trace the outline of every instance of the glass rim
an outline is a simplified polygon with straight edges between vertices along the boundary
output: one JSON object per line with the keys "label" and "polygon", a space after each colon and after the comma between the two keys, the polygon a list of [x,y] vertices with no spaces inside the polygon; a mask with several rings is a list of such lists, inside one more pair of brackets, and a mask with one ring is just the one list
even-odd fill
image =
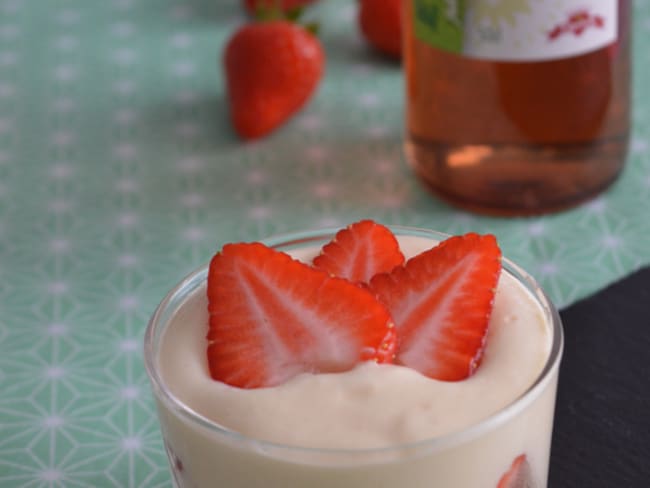
{"label": "glass rim", "polygon": [[[449,448],[475,438],[499,426],[522,410],[543,392],[559,366],[564,348],[564,337],[561,320],[558,311],[546,293],[532,276],[512,261],[502,256],[502,268],[526,288],[543,310],[550,323],[551,348],[544,366],[538,376],[524,392],[499,410],[463,429],[431,438],[379,447],[359,448],[328,448],[299,446],[258,439],[227,428],[200,414],[184,403],[171,392],[160,375],[157,364],[157,337],[159,329],[163,332],[169,321],[161,322],[161,317],[169,308],[179,293],[186,297],[206,282],[209,264],[205,264],[191,272],[169,291],[156,308],[147,325],[144,340],[144,363],[155,396],[177,415],[188,421],[212,432],[238,442],[257,445],[261,448],[291,452],[330,455],[363,456],[415,449],[435,449]],[[288,248],[332,238],[341,228],[323,228],[275,235],[259,241],[273,248]],[[451,235],[427,229],[405,226],[387,225],[397,236],[404,235],[434,239],[438,241],[446,239]]]}

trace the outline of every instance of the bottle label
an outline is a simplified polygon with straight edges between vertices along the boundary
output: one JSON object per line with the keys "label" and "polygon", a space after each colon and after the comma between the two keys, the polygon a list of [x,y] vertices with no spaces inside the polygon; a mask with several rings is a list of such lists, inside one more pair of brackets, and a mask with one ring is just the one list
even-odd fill
{"label": "bottle label", "polygon": [[413,4],[414,33],[418,39],[438,48],[470,57],[501,61],[541,61],[581,55],[607,46],[617,41],[618,0],[411,0]]}

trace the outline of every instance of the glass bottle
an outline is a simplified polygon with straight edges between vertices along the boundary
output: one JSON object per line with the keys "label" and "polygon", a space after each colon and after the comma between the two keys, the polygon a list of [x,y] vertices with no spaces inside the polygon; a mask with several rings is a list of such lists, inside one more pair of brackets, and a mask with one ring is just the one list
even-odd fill
{"label": "glass bottle", "polygon": [[621,171],[627,152],[630,123],[630,0],[404,0],[404,65],[406,80],[406,153],[409,163],[435,193],[447,201],[473,211],[499,215],[522,215],[543,213],[567,208],[594,196],[611,184]]}

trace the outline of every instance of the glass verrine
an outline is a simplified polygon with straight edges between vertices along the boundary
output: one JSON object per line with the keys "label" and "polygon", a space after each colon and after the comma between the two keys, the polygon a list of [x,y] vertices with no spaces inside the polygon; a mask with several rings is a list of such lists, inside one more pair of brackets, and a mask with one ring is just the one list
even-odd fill
{"label": "glass verrine", "polygon": [[[429,488],[433,486],[460,488],[496,488],[505,473],[524,456],[527,482],[538,488],[546,487],[557,381],[563,345],[562,326],[556,309],[534,279],[516,265],[504,258],[502,271],[518,282],[541,308],[550,339],[549,353],[540,374],[523,393],[489,416],[454,432],[428,439],[376,448],[342,449],[299,447],[257,439],[223,427],[195,410],[176,396],[161,373],[160,350],[165,331],[192,298],[205,294],[207,267],[203,267],[189,275],[165,297],[152,316],[145,335],[145,364],[152,384],[165,445],[176,485],[181,488],[192,487],[291,488],[298,487],[349,488],[378,487]],[[265,239],[266,244],[288,253],[306,247],[319,248],[333,237],[337,230],[318,230]],[[449,236],[432,231],[402,227],[390,227],[399,239],[426,239],[433,244]]]}

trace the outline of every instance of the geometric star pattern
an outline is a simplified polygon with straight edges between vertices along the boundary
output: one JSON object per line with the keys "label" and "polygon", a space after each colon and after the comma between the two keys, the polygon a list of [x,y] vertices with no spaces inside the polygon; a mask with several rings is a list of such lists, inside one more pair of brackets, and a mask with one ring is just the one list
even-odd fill
{"label": "geometric star pattern", "polygon": [[401,67],[371,53],[358,35],[354,0],[320,1],[310,12],[322,22],[321,37],[327,52],[327,73],[311,103],[281,130],[260,142],[244,144],[235,139],[228,120],[220,60],[227,37],[245,18],[237,0],[128,0],[39,2],[0,0],[0,487],[170,487],[171,482],[141,353],[144,327],[156,304],[181,277],[206,262],[225,241],[254,240],[273,234],[319,227],[337,227],[367,216],[385,223],[425,227],[453,234],[471,231],[496,233],[506,255],[535,275],[558,305],[565,307],[650,262],[650,95],[642,89],[650,83],[646,53],[650,30],[650,3],[635,3],[634,129],[627,166],[620,180],[606,193],[574,210],[546,217],[522,219],[484,218],[450,208],[427,193],[405,164],[402,148],[403,104]]}

